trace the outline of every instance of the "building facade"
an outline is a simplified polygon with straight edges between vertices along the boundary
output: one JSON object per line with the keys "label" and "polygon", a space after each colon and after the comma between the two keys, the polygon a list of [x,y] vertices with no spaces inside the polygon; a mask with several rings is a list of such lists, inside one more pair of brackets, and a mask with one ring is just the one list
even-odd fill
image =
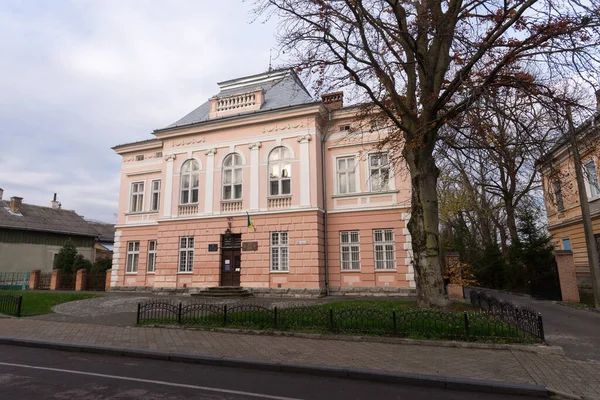
{"label": "building facade", "polygon": [[390,162],[390,154],[376,149],[381,133],[373,124],[367,129],[357,128],[358,107],[342,107],[343,93],[326,94],[321,101],[314,101],[292,70],[280,70],[219,83],[221,92],[171,126],[154,131],[154,139],[113,147],[122,158],[121,185],[111,284],[112,288],[179,288],[194,291],[217,286],[241,286],[259,292],[283,290],[316,293],[350,291],[410,292],[415,286],[410,255],[411,246],[407,228],[411,184],[399,167]]}

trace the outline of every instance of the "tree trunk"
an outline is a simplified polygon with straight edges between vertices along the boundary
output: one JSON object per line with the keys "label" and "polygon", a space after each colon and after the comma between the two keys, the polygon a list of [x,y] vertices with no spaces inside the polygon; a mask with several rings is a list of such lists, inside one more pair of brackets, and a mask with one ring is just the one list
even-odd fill
{"label": "tree trunk", "polygon": [[505,199],[505,207],[507,222],[511,243],[513,245],[517,244],[519,241],[517,226],[516,221],[516,216],[515,209],[512,203],[512,199]]}
{"label": "tree trunk", "polygon": [[413,262],[418,299],[418,306],[423,307],[445,307],[449,304],[444,288],[440,259],[439,223],[437,187],[437,181],[439,172],[431,151],[420,144],[411,143],[407,142],[403,152],[409,167],[411,177],[412,191],[411,217],[407,227],[412,237]]}

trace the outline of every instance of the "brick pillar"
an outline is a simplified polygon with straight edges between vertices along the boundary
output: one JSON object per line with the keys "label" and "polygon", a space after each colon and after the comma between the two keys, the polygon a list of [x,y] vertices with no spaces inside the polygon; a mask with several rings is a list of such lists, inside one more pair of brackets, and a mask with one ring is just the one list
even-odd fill
{"label": "brick pillar", "polygon": [[39,284],[40,280],[41,270],[35,270],[31,272],[29,284],[29,289],[31,290],[35,290],[39,288]]}
{"label": "brick pillar", "polygon": [[52,272],[50,288],[51,291],[57,290],[60,284],[61,270],[55,269]]}
{"label": "brick pillar", "polygon": [[463,286],[459,284],[448,284],[447,287],[448,298],[451,299],[460,299],[464,298],[463,291]]}
{"label": "brick pillar", "polygon": [[562,297],[562,301],[578,303],[580,301],[578,284],[577,282],[573,254],[571,250],[556,250],[554,253],[558,268],[558,272]]}
{"label": "brick pillar", "polygon": [[78,269],[76,273],[76,277],[75,290],[78,291],[86,290],[86,270],[84,269]]}
{"label": "brick pillar", "polygon": [[112,269],[108,269],[107,271],[106,269],[105,287],[105,291],[109,291],[110,289],[111,281]]}

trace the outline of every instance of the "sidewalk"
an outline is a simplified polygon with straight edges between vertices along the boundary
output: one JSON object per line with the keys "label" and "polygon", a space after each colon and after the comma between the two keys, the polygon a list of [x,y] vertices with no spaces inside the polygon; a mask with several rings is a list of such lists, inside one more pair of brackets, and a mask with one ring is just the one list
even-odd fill
{"label": "sidewalk", "polygon": [[589,399],[600,398],[600,363],[573,360],[557,355],[547,355],[514,350],[471,349],[333,340],[312,339],[161,328],[108,326],[12,318],[0,321],[0,336],[54,341],[81,344],[92,344],[230,357],[254,360],[329,366],[359,368],[470,379],[490,380],[541,385],[559,391],[579,395]]}

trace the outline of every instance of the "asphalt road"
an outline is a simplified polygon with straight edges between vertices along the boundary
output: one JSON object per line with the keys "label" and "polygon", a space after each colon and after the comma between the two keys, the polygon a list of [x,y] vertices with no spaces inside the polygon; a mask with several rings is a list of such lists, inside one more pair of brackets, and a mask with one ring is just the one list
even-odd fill
{"label": "asphalt road", "polygon": [[269,399],[275,400],[324,399],[330,400],[367,399],[385,400],[390,399],[459,399],[514,400],[527,398],[500,395],[496,395],[358,381],[353,380],[250,370],[234,368],[205,366],[181,363],[30,348],[0,345],[0,399],[19,400],[54,399],[81,400],[117,399],[121,400],[134,399],[154,400],[163,399],[191,399],[236,400]]}

